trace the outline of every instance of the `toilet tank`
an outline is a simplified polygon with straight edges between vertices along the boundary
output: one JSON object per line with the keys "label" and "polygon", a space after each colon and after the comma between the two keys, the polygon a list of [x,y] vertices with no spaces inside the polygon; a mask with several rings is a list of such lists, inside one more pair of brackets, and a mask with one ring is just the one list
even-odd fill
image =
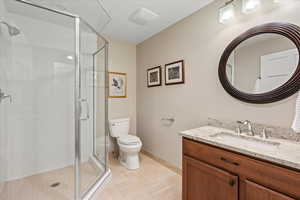
{"label": "toilet tank", "polygon": [[117,119],[111,120],[109,121],[110,131],[110,135],[113,137],[119,137],[124,135],[128,135],[129,133],[129,129],[130,119],[128,118],[125,118],[121,119]]}

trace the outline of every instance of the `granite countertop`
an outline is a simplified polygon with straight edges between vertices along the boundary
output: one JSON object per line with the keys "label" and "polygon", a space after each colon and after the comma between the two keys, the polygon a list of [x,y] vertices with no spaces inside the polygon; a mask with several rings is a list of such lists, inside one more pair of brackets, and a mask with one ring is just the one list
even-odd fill
{"label": "granite countertop", "polygon": [[[281,139],[273,138],[269,138],[265,140],[257,136],[242,136],[245,140],[239,138],[235,132],[227,129],[210,126],[204,126],[199,128],[198,128],[180,132],[180,135],[186,138],[201,142],[233,151],[268,161],[300,170],[300,142]],[[221,133],[226,133],[225,136],[230,136],[226,139],[222,138]],[[256,144],[250,141],[255,140],[260,142],[260,144]],[[262,143],[272,144],[274,145],[265,145]],[[233,136],[232,140],[229,139]]]}

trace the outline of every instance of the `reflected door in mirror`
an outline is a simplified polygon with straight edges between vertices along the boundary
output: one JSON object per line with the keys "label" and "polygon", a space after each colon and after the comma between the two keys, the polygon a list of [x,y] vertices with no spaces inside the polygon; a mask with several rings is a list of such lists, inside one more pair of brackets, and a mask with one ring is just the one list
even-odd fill
{"label": "reflected door in mirror", "polygon": [[242,92],[256,94],[269,92],[279,87],[289,80],[297,67],[299,54],[294,43],[284,36],[277,34],[270,34],[268,33],[255,36],[244,41],[232,52],[228,60],[227,66],[232,66],[231,69],[227,68],[227,78],[235,88]]}
{"label": "reflected door in mirror", "polygon": [[296,49],[291,49],[283,51],[269,54],[261,57],[261,78],[260,83],[256,89],[255,93],[264,93],[275,89],[281,85],[289,80],[295,71],[297,66],[299,57],[298,50]]}

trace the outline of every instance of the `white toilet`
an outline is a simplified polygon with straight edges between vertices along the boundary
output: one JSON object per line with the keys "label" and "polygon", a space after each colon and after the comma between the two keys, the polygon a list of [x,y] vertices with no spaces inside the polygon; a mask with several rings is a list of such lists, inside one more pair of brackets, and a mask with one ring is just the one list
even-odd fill
{"label": "white toilet", "polygon": [[111,136],[117,139],[117,143],[119,147],[120,151],[119,159],[121,164],[125,167],[129,169],[138,169],[139,167],[139,153],[141,149],[142,145],[142,143],[139,137],[131,135],[129,135],[130,118],[125,118],[123,119],[119,119],[111,120],[109,121],[110,131]]}

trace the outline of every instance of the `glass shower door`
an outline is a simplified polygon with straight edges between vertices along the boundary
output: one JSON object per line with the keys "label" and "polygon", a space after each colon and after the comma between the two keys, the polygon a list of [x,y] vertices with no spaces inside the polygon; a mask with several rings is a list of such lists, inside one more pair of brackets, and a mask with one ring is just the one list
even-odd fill
{"label": "glass shower door", "polygon": [[[42,1],[0,0],[0,79],[1,97],[7,97],[0,102],[0,200],[18,200],[23,199],[42,200],[77,200],[86,199],[91,196],[109,174],[106,159],[107,110],[105,81],[107,54],[107,42],[88,24],[83,21],[79,15],[68,14],[68,7],[72,11],[85,5],[96,13],[89,21],[99,27],[99,13],[102,13],[105,19],[105,12],[99,9],[98,0],[87,2],[83,0],[49,1]],[[56,9],[66,8],[64,13]],[[10,101],[8,94],[12,95],[12,105]],[[19,30],[10,30],[13,26]],[[1,23],[3,19],[6,23]]]}
{"label": "glass shower door", "polygon": [[94,138],[95,138],[94,143],[94,155],[103,166],[107,166],[108,159],[107,154],[109,144],[108,141],[107,118],[106,120],[107,114],[107,110],[106,89],[106,77],[107,45],[102,41],[98,40],[98,46],[99,50],[95,52],[94,57],[94,105],[95,109]]}
{"label": "glass shower door", "polygon": [[81,107],[80,126],[80,141],[81,139],[80,147],[81,151],[80,174],[80,189],[83,196],[85,196],[92,190],[97,186],[95,186],[107,171],[106,162],[106,121],[106,107],[105,78],[106,42],[100,38],[92,28],[84,22],[80,20],[80,81],[80,103]]}
{"label": "glass shower door", "polygon": [[6,94],[8,88],[7,87],[7,82],[6,71],[4,66],[8,64],[9,60],[8,61],[9,55],[10,43],[8,39],[3,36],[1,37],[0,38],[0,43],[7,48],[5,52],[3,48],[0,49],[0,125],[1,123],[0,130],[0,161],[1,165],[0,170],[0,197],[1,199],[1,195],[4,190],[5,183],[6,179],[6,172],[7,168],[6,161],[6,151],[7,139],[6,135],[7,131],[6,128],[7,110],[7,106],[9,106],[9,101]]}
{"label": "glass shower door", "polygon": [[74,40],[75,36],[74,27],[74,18],[20,2],[8,0],[0,0],[0,19],[6,23],[0,23],[0,89],[6,95],[12,95],[12,103],[8,97],[0,102],[0,180],[1,184],[0,195],[0,200],[20,200],[24,199],[37,200],[41,199],[46,200],[74,200],[74,103],[74,59],[75,49]]}

